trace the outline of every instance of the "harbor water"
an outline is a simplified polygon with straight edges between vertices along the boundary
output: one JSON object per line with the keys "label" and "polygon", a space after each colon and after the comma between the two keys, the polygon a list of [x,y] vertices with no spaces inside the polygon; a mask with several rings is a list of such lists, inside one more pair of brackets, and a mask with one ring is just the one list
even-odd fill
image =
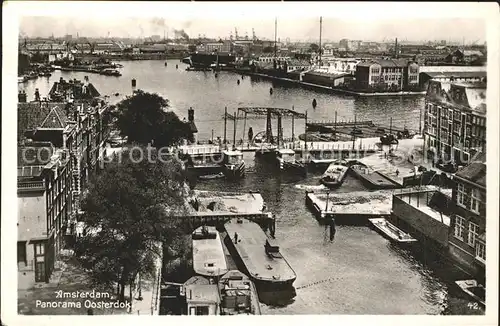
{"label": "harbor water", "polygon": [[[255,159],[253,153],[244,153],[247,170],[245,179],[230,182],[222,179],[199,182],[195,187],[200,190],[241,191],[259,191],[266,202],[267,208],[277,215],[276,238],[282,252],[297,274],[295,298],[285,304],[262,305],[262,314],[439,314],[455,305],[467,305],[467,301],[454,285],[456,271],[436,260],[418,256],[411,251],[392,244],[369,227],[338,226],[335,238],[330,242],[328,229],[321,225],[305,207],[305,191],[318,189],[320,173],[303,177],[282,175],[265,163]],[[122,77],[111,77],[79,72],[53,72],[52,77],[42,77],[18,86],[27,92],[30,101],[37,87],[42,97],[48,92],[53,82],[61,77],[83,79],[86,75],[101,94],[110,96],[110,100],[115,102],[132,93],[131,80],[136,79],[138,89],[157,93],[169,99],[172,108],[182,117],[186,117],[189,107],[195,108],[195,120],[199,130],[198,139],[207,140],[222,135],[224,106],[232,113],[241,106],[282,107],[308,113],[309,120],[333,120],[335,110],[339,120],[370,120],[388,125],[391,116],[395,125],[418,130],[420,110],[425,103],[422,97],[357,98],[350,96],[328,94],[295,88],[287,88],[267,81],[257,80],[229,72],[219,72],[217,78],[213,72],[188,72],[185,65],[177,60],[171,60],[166,67],[163,61],[137,61],[123,62]],[[348,176],[343,186],[336,191],[345,192],[365,189],[359,181]],[[265,118],[247,120],[246,128],[252,127],[255,133],[265,130]],[[285,119],[283,126],[285,138],[291,136],[291,121]],[[237,126],[237,141],[245,137],[242,120]],[[295,121],[295,135],[304,131],[304,121]],[[233,122],[228,122],[227,139],[233,139]],[[311,106],[313,98],[317,103],[316,109]]]}

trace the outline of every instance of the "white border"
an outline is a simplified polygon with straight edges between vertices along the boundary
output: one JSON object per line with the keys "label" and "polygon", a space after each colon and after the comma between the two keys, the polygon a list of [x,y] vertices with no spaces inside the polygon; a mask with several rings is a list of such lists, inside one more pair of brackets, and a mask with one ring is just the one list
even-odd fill
{"label": "white border", "polygon": [[[288,18],[325,17],[348,18],[362,20],[392,18],[402,19],[421,18],[448,19],[453,18],[482,18],[487,24],[488,65],[488,129],[487,133],[488,145],[487,158],[488,164],[487,279],[487,316],[366,316],[334,315],[312,316],[303,315],[287,316],[262,316],[258,321],[303,325],[313,323],[320,325],[336,325],[369,323],[373,325],[413,324],[428,325],[495,325],[498,303],[498,194],[499,168],[498,163],[499,79],[499,7],[493,3],[460,3],[442,2],[436,3],[398,2],[287,3],[280,2],[266,3],[240,3],[148,2],[24,2],[10,1],[3,5],[2,130],[2,226],[1,230],[2,266],[1,310],[2,323],[6,325],[56,325],[61,324],[86,325],[92,317],[92,323],[149,324],[194,324],[201,321],[188,317],[142,317],[136,321],[137,316],[73,316],[69,317],[17,316],[17,273],[15,253],[17,209],[16,182],[16,134],[17,70],[17,53],[18,25],[20,16],[84,16],[104,18],[112,16],[133,17],[151,17],[160,15],[166,18],[187,19],[208,18],[213,19],[257,17],[262,20],[284,17]],[[234,324],[234,318],[224,318],[204,317],[203,322],[209,323]],[[250,325],[257,321],[250,317],[244,318],[236,317],[241,325]]]}

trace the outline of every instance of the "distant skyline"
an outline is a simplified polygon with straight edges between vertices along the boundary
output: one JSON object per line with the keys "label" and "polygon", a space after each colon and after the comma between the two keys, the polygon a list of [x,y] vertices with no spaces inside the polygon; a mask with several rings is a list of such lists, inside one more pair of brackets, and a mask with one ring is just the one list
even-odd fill
{"label": "distant skyline", "polygon": [[[61,37],[67,34],[91,37],[108,37],[127,37],[134,38],[155,35],[173,37],[181,34],[183,30],[192,38],[197,38],[200,34],[210,38],[228,38],[230,34],[234,36],[236,27],[240,36],[252,38],[252,27],[257,37],[261,39],[274,39],[274,19],[268,16],[259,19],[248,17],[244,19],[235,19],[228,15],[229,19],[209,19],[205,18],[185,19],[136,17],[132,18],[102,17],[98,18],[34,16],[20,18],[20,35],[31,37]],[[443,40],[468,44],[472,43],[481,44],[486,41],[486,26],[484,20],[477,18],[431,18],[364,20],[323,17],[323,25],[322,36],[323,40],[338,41],[343,38],[361,40],[378,41],[392,41],[396,38],[402,41],[438,41]],[[290,40],[314,41],[319,39],[319,16],[315,18],[278,18],[278,37],[281,41]]]}

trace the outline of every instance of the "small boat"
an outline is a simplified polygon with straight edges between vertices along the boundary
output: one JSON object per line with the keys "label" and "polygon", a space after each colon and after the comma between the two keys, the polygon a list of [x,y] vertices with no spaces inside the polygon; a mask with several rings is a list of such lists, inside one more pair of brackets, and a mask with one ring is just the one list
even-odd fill
{"label": "small boat", "polygon": [[384,218],[373,218],[369,220],[371,224],[384,235],[390,239],[388,240],[394,241],[400,243],[410,243],[418,241],[410,235],[401,230],[392,224]]}
{"label": "small boat", "polygon": [[100,74],[108,76],[114,76],[118,77],[121,76],[121,73],[117,70],[109,68],[110,69],[103,69],[100,73]]}
{"label": "small boat", "polygon": [[462,280],[458,281],[454,281],[462,290],[464,292],[473,298],[484,306],[485,306],[485,290],[484,286],[480,284],[475,280]]}
{"label": "small boat", "polygon": [[219,286],[221,298],[221,315],[261,315],[261,313],[258,295],[255,285],[246,275],[237,270],[231,270],[223,276],[222,276],[219,282]]}
{"label": "small boat", "polygon": [[202,180],[209,180],[216,179],[220,179],[225,177],[224,173],[221,172],[217,174],[203,175],[199,176],[198,178]]}
{"label": "small boat", "polygon": [[281,171],[290,170],[294,170],[301,173],[305,173],[306,169],[306,165],[295,158],[295,151],[291,149],[276,149],[275,153],[276,157],[277,163]]}
{"label": "small boat", "polygon": [[237,81],[237,85],[240,85],[240,80],[238,79]]}
{"label": "small boat", "polygon": [[116,93],[113,95],[118,96],[119,96],[119,93]]}
{"label": "small boat", "polygon": [[226,177],[231,178],[240,178],[244,176],[245,172],[245,164],[243,158],[243,152],[235,150],[233,151],[223,151],[222,156],[223,154],[222,160],[223,172]]}
{"label": "small boat", "polygon": [[176,64],[176,69],[178,69],[178,64]]}
{"label": "small boat", "polygon": [[168,66],[167,62],[165,62],[164,65],[167,66]]}
{"label": "small boat", "polygon": [[327,169],[323,175],[320,180],[321,184],[322,184],[330,188],[340,187],[344,181],[347,174],[349,168],[347,166],[338,164],[338,162],[332,162]]}
{"label": "small boat", "polygon": [[269,91],[272,96],[273,93],[273,88],[269,88],[271,89]]}
{"label": "small boat", "polygon": [[192,240],[193,268],[196,274],[207,277],[216,277],[221,276],[228,272],[228,268],[221,238],[219,233],[214,226],[201,226],[193,231],[192,236]]}
{"label": "small boat", "polygon": [[317,105],[316,99],[313,99],[312,103],[312,107],[315,109]]}

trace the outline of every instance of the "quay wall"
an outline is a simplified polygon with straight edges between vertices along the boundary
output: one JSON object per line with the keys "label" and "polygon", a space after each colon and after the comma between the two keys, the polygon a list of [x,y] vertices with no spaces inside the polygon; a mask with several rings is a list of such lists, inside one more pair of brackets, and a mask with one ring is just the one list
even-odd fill
{"label": "quay wall", "polygon": [[[414,229],[418,231],[423,235],[436,242],[441,246],[448,248],[448,226],[434,219],[403,200],[394,195],[392,207],[393,217],[397,223],[398,220],[403,221]],[[421,198],[422,203],[425,203],[425,198]]]}

